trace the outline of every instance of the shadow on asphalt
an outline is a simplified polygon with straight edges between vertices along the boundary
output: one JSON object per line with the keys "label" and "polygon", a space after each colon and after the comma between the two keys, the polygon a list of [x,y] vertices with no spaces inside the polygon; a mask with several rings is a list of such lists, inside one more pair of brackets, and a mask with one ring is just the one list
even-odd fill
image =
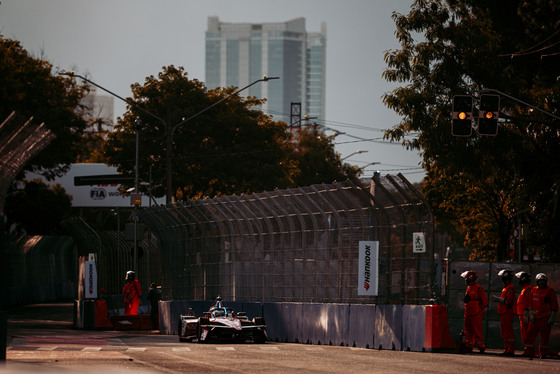
{"label": "shadow on asphalt", "polygon": [[74,304],[72,300],[56,302],[38,304],[34,304],[9,308],[3,311],[7,316],[7,323],[8,335],[16,332],[20,330],[39,330],[46,329],[50,330],[55,329],[66,330],[73,329],[73,316]]}

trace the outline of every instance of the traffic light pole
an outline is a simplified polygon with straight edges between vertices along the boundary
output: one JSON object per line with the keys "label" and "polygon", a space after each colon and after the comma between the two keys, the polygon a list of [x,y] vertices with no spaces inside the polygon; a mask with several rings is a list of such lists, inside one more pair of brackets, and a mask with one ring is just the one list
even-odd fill
{"label": "traffic light pole", "polygon": [[557,116],[544,110],[516,98],[497,90],[493,89],[483,89],[485,90],[480,90],[476,92],[483,94],[484,93],[496,93],[503,96],[529,107],[554,118],[560,120],[560,117]]}

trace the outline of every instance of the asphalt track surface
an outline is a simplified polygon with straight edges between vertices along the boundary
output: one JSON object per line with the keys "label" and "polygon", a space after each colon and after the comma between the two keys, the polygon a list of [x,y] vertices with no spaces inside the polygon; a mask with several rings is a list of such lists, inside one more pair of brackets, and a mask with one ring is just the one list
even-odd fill
{"label": "asphalt track surface", "polygon": [[176,336],[161,335],[156,331],[91,331],[77,330],[72,327],[72,302],[24,306],[7,310],[8,325],[6,361],[0,364],[0,373],[97,373],[108,374],[135,373],[139,374],[150,373],[327,373],[506,373],[549,373],[560,372],[560,360],[516,357],[506,358],[498,356],[499,351],[491,351],[484,354],[476,353],[465,355],[446,353],[407,352],[318,345],[270,342],[263,344],[212,344],[180,343]]}

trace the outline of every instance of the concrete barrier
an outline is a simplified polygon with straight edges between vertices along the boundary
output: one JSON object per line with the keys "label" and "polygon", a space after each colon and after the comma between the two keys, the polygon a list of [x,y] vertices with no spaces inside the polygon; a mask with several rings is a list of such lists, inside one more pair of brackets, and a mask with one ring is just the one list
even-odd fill
{"label": "concrete barrier", "polygon": [[[450,336],[447,321],[447,310],[445,306],[359,305],[339,304],[265,303],[248,303],[238,302],[233,304],[225,302],[229,306],[235,306],[235,310],[247,312],[248,317],[263,316],[266,320],[268,336],[271,341],[311,344],[331,345],[394,350],[429,351],[442,348],[452,347],[454,343]],[[160,319],[160,333],[165,334],[176,334],[179,315],[191,307],[198,317],[211,306],[211,302],[193,301],[161,301],[159,305]]]}
{"label": "concrete barrier", "polygon": [[0,312],[0,367],[5,364],[6,359],[7,341],[7,316],[5,312],[1,311]]}
{"label": "concrete barrier", "polygon": [[[300,341],[308,342],[312,344],[328,344],[328,337],[327,333],[328,325],[328,313],[326,308],[321,306],[321,304],[299,304],[299,308],[301,312],[299,323],[301,327],[301,336],[299,337]],[[296,307],[297,303],[293,306]]]}
{"label": "concrete barrier", "polygon": [[325,335],[325,344],[340,346],[348,346],[350,338],[348,333],[349,327],[349,315],[350,305],[346,304],[320,304],[323,305],[322,311],[324,312],[321,314],[327,317],[327,327]]}
{"label": "concrete barrier", "polygon": [[402,312],[403,310],[401,305],[378,305],[376,310],[375,319],[374,346],[373,348],[379,349],[402,350]]}
{"label": "concrete barrier", "polygon": [[401,349],[408,351],[425,351],[426,321],[426,306],[406,305],[402,307],[402,342]]}
{"label": "concrete barrier", "polygon": [[178,328],[179,318],[180,314],[185,314],[189,304],[192,304],[192,302],[182,301],[160,301],[158,306],[159,308],[159,317],[160,333],[166,335],[178,335]]}
{"label": "concrete barrier", "polygon": [[74,300],[75,322],[75,327],[79,329],[90,330],[95,329],[95,300]]}
{"label": "concrete barrier", "polygon": [[350,305],[349,307],[347,340],[349,346],[363,348],[373,348],[374,344],[375,324],[376,305]]}
{"label": "concrete barrier", "polygon": [[267,332],[270,340],[285,342],[294,342],[299,334],[298,331],[302,329],[301,320],[301,311],[300,304],[284,303],[263,303],[263,316],[267,324]]}
{"label": "concrete barrier", "polygon": [[260,303],[248,302],[250,303],[242,303],[241,309],[236,311],[241,311],[246,313],[247,317],[250,319],[252,319],[256,317],[263,317],[263,305],[264,304]]}
{"label": "concrete barrier", "polygon": [[29,286],[7,287],[0,289],[0,307],[10,307],[40,303],[58,300],[71,299],[75,299],[77,295],[77,289],[74,283],[66,282],[67,283],[48,284]]}

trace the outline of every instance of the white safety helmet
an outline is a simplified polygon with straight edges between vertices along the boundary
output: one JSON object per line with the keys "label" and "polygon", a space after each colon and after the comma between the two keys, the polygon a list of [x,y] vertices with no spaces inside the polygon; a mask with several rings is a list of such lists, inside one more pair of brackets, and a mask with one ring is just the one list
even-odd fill
{"label": "white safety helmet", "polygon": [[538,273],[540,274],[537,274],[536,279],[537,287],[540,288],[545,288],[548,286],[546,274],[542,273]]}
{"label": "white safety helmet", "polygon": [[499,271],[498,276],[499,276],[503,278],[509,278],[513,277],[514,272],[510,269],[503,269]]}
{"label": "white safety helmet", "polygon": [[522,283],[529,283],[530,281],[530,276],[527,272],[521,271],[515,274],[515,275],[519,280]]}
{"label": "white safety helmet", "polygon": [[472,281],[476,281],[477,279],[477,273],[476,271],[468,270],[470,271],[466,271],[461,274],[461,277],[465,278],[465,280]]}
{"label": "white safety helmet", "polygon": [[540,274],[537,274],[535,280],[536,278],[536,281],[542,280],[547,281],[547,277],[546,274],[542,273],[538,273]]}

